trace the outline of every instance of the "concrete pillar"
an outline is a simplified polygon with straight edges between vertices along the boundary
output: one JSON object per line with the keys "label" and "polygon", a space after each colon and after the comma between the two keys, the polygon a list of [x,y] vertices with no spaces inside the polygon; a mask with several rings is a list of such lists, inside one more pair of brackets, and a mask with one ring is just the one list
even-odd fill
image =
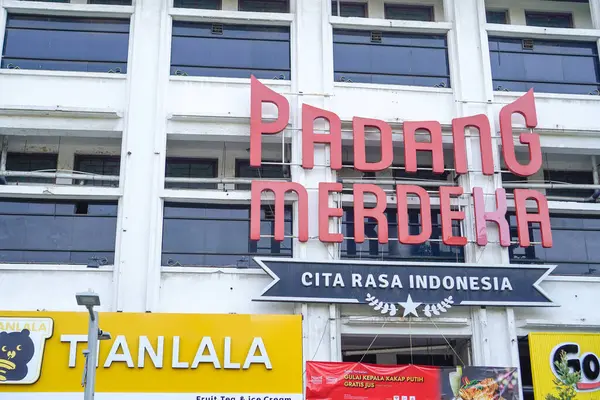
{"label": "concrete pillar", "polygon": [[592,24],[594,29],[600,29],[600,0],[589,0],[590,9]]}
{"label": "concrete pillar", "polygon": [[[453,22],[453,27],[449,35],[449,53],[452,83],[457,106],[456,116],[468,116],[482,113],[494,118],[489,112],[490,107],[485,103],[493,99],[492,87],[489,83],[490,65],[488,53],[487,36],[485,29],[485,0],[444,0],[444,6],[447,21]],[[472,307],[473,342],[473,365],[490,366],[518,366],[518,350],[512,310],[503,308]],[[465,193],[472,193],[472,187],[482,187],[485,195],[486,209],[493,210],[495,206],[494,190],[502,185],[499,172],[492,177],[484,176],[481,172],[481,159],[478,138],[467,138],[466,148],[469,173],[459,179]],[[465,250],[466,262],[481,264],[508,264],[508,251],[498,245],[498,230],[494,225],[488,224],[488,239],[490,243],[485,247],[478,247],[475,243],[469,243]],[[466,219],[463,225],[464,233],[471,242],[475,240],[472,198],[466,195],[461,202],[468,205],[465,209]],[[498,172],[500,164],[498,148],[495,146],[494,160]]]}
{"label": "concrete pillar", "polygon": [[156,60],[167,60],[171,29],[167,12],[167,2],[163,0],[135,1],[135,11],[133,15],[128,64],[128,107],[125,116],[121,155],[123,196],[120,205],[117,238],[116,277],[116,302],[118,311],[139,312],[146,311],[148,271],[160,262],[155,259],[155,235],[161,223],[162,213],[159,191],[163,183],[166,135],[163,105],[168,79],[168,64]]}
{"label": "concrete pillar", "polygon": [[[327,99],[324,94],[332,92],[333,61],[332,38],[332,30],[329,19],[331,5],[329,1],[315,0],[303,0],[296,2],[295,19],[291,32],[292,44],[292,65],[297,66],[292,71],[292,92],[298,94],[293,96],[291,102],[292,127],[301,128],[301,103],[327,109]],[[337,251],[336,246],[322,244],[318,239],[318,182],[335,181],[335,175],[329,168],[323,166],[329,164],[329,151],[319,145],[315,146],[315,166],[313,170],[305,170],[301,168],[301,132],[295,129],[292,134],[292,163],[291,174],[293,181],[303,184],[308,191],[309,205],[309,241],[303,244],[294,239],[294,257],[306,259],[335,259]],[[335,306],[308,304],[301,307],[304,318],[304,360],[330,361],[338,353],[336,341],[339,335],[336,325],[337,310]],[[298,211],[295,206],[293,219],[298,220]],[[317,129],[327,129],[326,124],[316,125]],[[299,93],[309,93],[309,95],[299,95]]]}

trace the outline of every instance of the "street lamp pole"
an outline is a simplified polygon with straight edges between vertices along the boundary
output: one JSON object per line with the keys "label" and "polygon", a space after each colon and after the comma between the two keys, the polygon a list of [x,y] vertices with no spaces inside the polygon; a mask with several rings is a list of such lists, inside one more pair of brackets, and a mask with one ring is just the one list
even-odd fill
{"label": "street lamp pole", "polygon": [[100,306],[100,300],[99,295],[91,291],[91,289],[87,292],[75,294],[78,305],[85,306],[89,313],[88,332],[88,348],[84,350],[85,360],[84,374],[83,378],[84,392],[84,400],[94,400],[96,368],[98,353],[98,341],[111,339],[110,333],[100,330],[99,325],[99,314],[94,310],[94,306]]}
{"label": "street lamp pole", "polygon": [[86,374],[85,379],[84,400],[94,400],[95,382],[96,371],[99,328],[99,317],[97,312],[93,310],[93,305],[88,308],[89,313],[88,336],[88,351],[86,359]]}

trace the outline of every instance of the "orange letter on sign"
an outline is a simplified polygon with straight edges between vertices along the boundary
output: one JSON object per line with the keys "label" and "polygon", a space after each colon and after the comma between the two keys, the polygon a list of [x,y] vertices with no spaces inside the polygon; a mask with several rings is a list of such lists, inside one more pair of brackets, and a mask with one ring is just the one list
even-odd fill
{"label": "orange letter on sign", "polygon": [[473,188],[474,211],[476,226],[475,225],[477,241],[478,246],[485,246],[488,242],[486,221],[494,222],[498,225],[500,242],[501,246],[506,247],[510,247],[510,230],[506,216],[507,206],[505,189],[501,188],[497,189],[495,194],[496,200],[496,211],[485,211],[485,203],[483,191],[480,187]]}
{"label": "orange letter on sign", "polygon": [[[431,151],[433,162],[433,172],[437,174],[444,174],[444,161],[441,126],[438,121],[406,121],[403,126],[404,134],[405,156],[405,171],[414,173],[417,172],[417,151]],[[416,142],[416,131],[421,129],[426,130],[430,133],[431,138],[431,142]]]}
{"label": "orange letter on sign", "polygon": [[452,124],[452,130],[454,147],[455,169],[457,174],[463,174],[467,173],[467,168],[465,142],[465,129],[471,127],[478,129],[480,138],[480,145],[482,168],[483,175],[494,175],[494,169],[490,122],[486,115],[480,114],[475,116],[453,119]]}
{"label": "orange letter on sign", "polygon": [[[262,158],[261,137],[262,134],[275,134],[284,130],[288,124],[289,118],[289,104],[286,98],[270,89],[253,76],[251,77],[250,135],[250,165],[253,167],[260,167]],[[268,103],[276,105],[278,110],[278,116],[275,122],[262,122],[262,103]]]}
{"label": "orange letter on sign", "polygon": [[442,240],[444,244],[452,246],[464,246],[468,243],[466,237],[460,236],[454,236],[452,230],[452,220],[464,220],[465,216],[464,211],[453,211],[451,208],[451,195],[459,196],[463,194],[463,191],[461,187],[454,187],[442,186],[440,189],[440,204],[442,228]]}
{"label": "orange letter on sign", "polygon": [[[354,161],[355,169],[362,171],[381,171],[386,169],[392,165],[393,161],[393,154],[392,131],[390,125],[383,121],[379,120],[354,117],[353,122],[354,148]],[[366,159],[365,130],[367,126],[377,128],[380,132],[380,140],[381,160],[377,162],[369,163]]]}
{"label": "orange letter on sign", "polygon": [[500,123],[502,147],[502,152],[505,163],[510,171],[516,175],[523,176],[529,176],[534,174],[542,167],[542,156],[539,136],[534,133],[522,133],[519,137],[520,143],[528,146],[529,156],[530,162],[525,165],[520,164],[516,157],[513,139],[512,122],[512,114],[517,113],[524,116],[527,128],[535,128],[537,125],[537,117],[533,89],[531,89],[523,96],[512,103],[503,107],[500,112]]}
{"label": "orange letter on sign", "polygon": [[343,242],[343,235],[340,233],[329,233],[329,222],[331,217],[343,217],[343,210],[340,208],[329,208],[329,196],[330,192],[341,192],[343,188],[342,183],[329,183],[321,182],[319,185],[319,241],[326,243],[339,243]]}
{"label": "orange letter on sign", "polygon": [[275,225],[274,240],[279,241],[284,241],[284,223],[285,217],[284,212],[285,194],[289,192],[295,192],[298,197],[298,238],[300,242],[308,242],[308,198],[306,190],[303,186],[298,183],[293,182],[271,181],[252,181],[251,188],[250,236],[250,240],[260,240],[261,212],[261,195],[263,191],[270,191],[274,193],[275,211]]}
{"label": "orange letter on sign", "polygon": [[[525,189],[514,189],[514,196],[519,243],[521,247],[527,247],[531,245],[529,234],[529,222],[539,222],[543,248],[549,248],[553,245],[548,205],[545,196],[535,190]],[[527,200],[531,200],[535,201],[537,205],[538,213],[527,213]]]}
{"label": "orange letter on sign", "polygon": [[[330,165],[332,170],[338,170],[342,168],[342,161],[341,120],[335,113],[304,104],[302,106],[302,167],[306,169],[312,169],[314,166],[314,143],[322,143],[330,145]],[[329,123],[330,127],[330,133],[326,134],[314,134],[314,121],[320,118],[326,119]]]}
{"label": "orange letter on sign", "polygon": [[[400,243],[405,244],[421,244],[426,242],[430,238],[432,231],[430,198],[426,190],[421,187],[413,185],[396,185],[397,198],[398,226],[398,238]],[[410,235],[409,229],[408,212],[407,197],[408,193],[416,194],[420,202],[421,227],[420,228],[421,232],[416,235]]]}
{"label": "orange letter on sign", "polygon": [[[388,224],[387,219],[384,213],[387,203],[385,192],[378,186],[371,184],[353,184],[354,198],[354,206],[355,242],[362,243],[365,241],[364,217],[369,217],[373,218],[377,221],[378,241],[383,244],[388,242]],[[375,195],[376,201],[375,207],[367,209],[364,208],[364,193],[370,193]]]}

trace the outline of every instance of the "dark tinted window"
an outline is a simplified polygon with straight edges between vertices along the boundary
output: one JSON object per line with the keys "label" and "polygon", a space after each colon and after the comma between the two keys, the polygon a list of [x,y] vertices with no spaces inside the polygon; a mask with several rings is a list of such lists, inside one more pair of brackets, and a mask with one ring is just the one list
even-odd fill
{"label": "dark tinted window", "polygon": [[[556,183],[585,184],[593,184],[593,171],[575,171],[553,170],[544,170],[544,180]],[[555,189],[546,189],[546,196],[574,197],[581,198],[592,196],[593,190],[577,189],[565,189],[557,188]]]}
{"label": "dark tinted window", "polygon": [[263,12],[285,13],[289,13],[289,4],[288,0],[238,0],[238,8],[240,11]]}
{"label": "dark tinted window", "polygon": [[453,356],[449,354],[396,354],[396,363],[399,365],[403,365],[412,364],[430,366],[447,367],[451,367],[457,364],[455,361]]}
{"label": "dark tinted window", "polygon": [[290,36],[288,27],[269,27],[180,22],[176,21],[173,25],[172,52],[171,57],[171,75],[184,75],[249,78],[252,73],[259,79],[290,79]]}
{"label": "dark tinted window", "polygon": [[[417,185],[419,180],[440,181],[447,181],[448,176],[449,172],[446,171],[442,174],[436,174],[430,170],[419,170],[415,173],[409,173],[402,169],[393,169],[393,175],[394,179],[401,180],[414,180]],[[439,190],[439,186],[426,186],[425,189],[430,191],[433,190]]]}
{"label": "dark tinted window", "polygon": [[221,4],[221,0],[174,0],[174,7],[183,8],[207,9],[218,10],[222,8]]}
{"label": "dark tinted window", "polygon": [[21,15],[8,14],[4,50],[2,62],[2,68],[10,68],[27,69],[125,73],[127,69],[128,43],[129,33],[129,20],[70,17]]}
{"label": "dark tinted window", "polygon": [[[267,164],[262,164],[260,168],[251,167],[248,160],[236,160],[236,177],[254,179],[282,179],[286,178],[285,168],[281,165]],[[249,190],[251,185],[247,184],[238,184],[235,189],[242,190]]]}
{"label": "dark tinted window", "polygon": [[0,200],[0,263],[45,263],[68,264],[113,264],[116,234],[117,212],[117,202],[60,201]]}
{"label": "dark tinted window", "polygon": [[[163,232],[162,265],[256,267],[250,257],[257,255],[284,256],[292,257],[292,239],[287,237],[281,243],[269,237],[263,238],[259,241],[249,241],[250,211],[250,206],[224,205],[207,205],[166,203],[164,209]],[[261,235],[274,235],[274,221],[272,208],[268,206],[263,208],[261,215]],[[292,208],[287,206],[285,213],[285,236],[292,236]]]}
{"label": "dark tinted window", "polygon": [[[506,183],[524,183],[528,181],[528,178],[517,175],[507,172],[501,172],[501,177],[503,184]],[[506,192],[508,193],[512,193],[514,192],[514,188],[505,188]]]}
{"label": "dark tinted window", "polygon": [[552,41],[533,39],[519,39],[491,37],[489,42],[494,90],[507,90],[524,92],[532,88],[537,92],[581,94],[588,94],[597,91],[600,87],[600,66],[598,56],[598,48],[595,42]]}
{"label": "dark tinted window", "polygon": [[[57,167],[57,154],[23,153],[7,153],[6,171],[20,171],[31,172],[35,171],[40,172],[54,172]],[[54,183],[55,179],[41,178],[17,177],[6,177],[6,181],[10,183]]]}
{"label": "dark tinted window", "polygon": [[335,0],[331,2],[332,6],[332,16],[351,17],[367,17],[367,3],[343,2],[339,2],[340,7],[338,16],[338,2]]}
{"label": "dark tinted window", "polygon": [[113,5],[131,5],[133,1],[129,0],[88,0],[88,4],[94,4]]}
{"label": "dark tinted window", "polygon": [[[216,178],[218,174],[218,160],[212,159],[201,159],[179,158],[169,157],[166,161],[166,177],[195,178]],[[165,185],[166,188],[178,188],[201,189],[215,189],[219,186],[215,183],[188,183],[166,182]]]}
{"label": "dark tinted window", "polygon": [[360,362],[366,364],[377,364],[377,355],[375,354],[368,354],[370,353],[359,355],[347,355],[342,353],[342,361],[345,362],[353,362],[357,363]]}
{"label": "dark tinted window", "polygon": [[334,45],[334,77],[336,81],[407,85],[416,86],[450,86],[449,70],[447,52],[447,41],[445,36],[421,35],[387,32],[373,32],[335,29],[333,33]]}
{"label": "dark tinted window", "polygon": [[[558,265],[554,271],[554,275],[589,275],[600,276],[600,253],[598,249],[600,245],[600,217],[594,216],[566,215],[553,214],[550,219],[552,230],[553,248],[544,248],[540,245],[535,245],[525,248],[520,247],[516,244],[512,245],[509,251],[511,262],[518,263],[533,263]],[[542,242],[538,223],[530,224],[529,234],[531,242]],[[511,241],[515,242],[519,239],[516,225],[516,218],[513,214],[509,218],[511,229]]]}
{"label": "dark tinted window", "polygon": [[[75,171],[95,175],[120,176],[120,156],[107,156],[85,155],[75,155]],[[119,181],[84,180],[74,182],[77,184],[84,185],[96,186],[119,187]]]}
{"label": "dark tinted window", "polygon": [[537,12],[525,12],[526,19],[526,23],[528,26],[549,27],[569,28],[573,28],[572,14],[568,13]]}
{"label": "dark tinted window", "polygon": [[508,15],[507,11],[496,11],[486,10],[486,22],[488,23],[499,24],[507,24],[508,22]]}
{"label": "dark tinted window", "polygon": [[385,4],[385,18],[388,19],[402,20],[425,21],[434,21],[434,10],[432,6],[401,5],[391,4]]}
{"label": "dark tinted window", "polygon": [[[420,245],[402,245],[397,239],[398,230],[397,221],[397,213],[395,209],[387,209],[386,214],[388,222],[389,244],[379,244],[377,240],[377,225],[375,220],[370,218],[365,219],[365,236],[376,240],[367,240],[363,243],[357,243],[353,240],[347,238],[342,245],[341,258],[348,258],[371,259],[395,261],[399,260],[409,260],[463,262],[464,258],[463,248],[456,246],[447,246],[440,242],[441,236],[441,222],[439,210],[432,210],[432,232],[431,239],[435,239]],[[342,225],[342,230],[344,237],[354,237],[354,214],[352,208],[344,208],[344,213]],[[416,209],[411,209],[408,216],[409,222],[409,229],[412,234],[419,234],[420,212]],[[460,235],[460,227],[457,220],[453,228],[454,235]]]}

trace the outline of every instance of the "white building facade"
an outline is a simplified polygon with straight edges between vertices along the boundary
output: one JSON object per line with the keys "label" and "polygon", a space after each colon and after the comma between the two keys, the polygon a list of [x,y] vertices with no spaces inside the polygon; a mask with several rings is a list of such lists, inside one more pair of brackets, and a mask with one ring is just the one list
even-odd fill
{"label": "white building facade", "polygon": [[[280,1],[225,0],[219,1],[138,0],[90,4],[85,0],[59,2],[0,0],[3,56],[0,72],[0,135],[3,139],[0,172],[8,182],[0,187],[0,311],[79,311],[74,294],[91,288],[103,299],[99,312],[217,314],[302,314],[303,360],[335,361],[352,360],[395,365],[403,360],[444,365],[523,366],[529,356],[526,337],[531,331],[599,332],[600,314],[595,303],[600,292],[600,205],[584,201],[599,183],[600,113],[600,0],[578,1],[517,0],[349,1],[300,0]],[[258,255],[310,260],[350,259],[471,263],[484,265],[534,262],[558,266],[541,285],[558,307],[455,307],[435,319],[386,317],[364,305],[313,304],[254,301],[272,279],[251,260]],[[413,179],[431,192],[435,232],[425,248],[379,243],[372,234],[363,245],[352,241],[350,212],[329,227],[347,237],[342,244],[323,244],[318,239],[318,186],[320,182],[375,183],[387,189],[389,209],[397,206],[392,184]],[[467,194],[482,186],[489,210],[495,209],[493,193],[502,186],[509,192],[509,213],[514,212],[510,191],[515,187],[533,188],[546,194],[551,215],[554,248],[542,249],[537,229],[531,228],[532,248],[518,248],[513,223],[511,248],[501,247],[493,224],[487,247],[477,246],[471,195],[462,196],[458,204],[467,217],[458,227],[469,243],[463,248],[445,246],[441,241],[436,185],[459,184]],[[530,178],[513,177],[501,160],[498,112],[534,87],[544,168]],[[270,199],[265,195],[261,241],[249,241],[250,180],[270,178],[297,181],[307,188],[309,199],[309,242],[297,241],[296,199],[289,197],[284,242],[273,241]],[[249,168],[250,74],[290,101],[290,122],[283,133],[263,138],[263,169]],[[394,136],[394,168],[368,176],[352,170],[352,117],[380,119],[392,125]],[[302,103],[336,112],[342,120],[344,168],[336,173],[330,170],[328,147],[315,145],[315,169],[301,168]],[[447,173],[433,176],[429,154],[419,155],[419,172],[413,177],[403,171],[402,122],[412,120],[440,121],[443,129]],[[467,137],[468,174],[455,176],[451,143],[452,118],[486,114],[492,124],[495,175],[482,175],[478,135]],[[330,200],[346,210],[352,210],[352,196],[345,193]],[[367,140],[367,155],[377,153],[377,137]],[[522,119],[512,118],[515,132],[527,132]],[[524,398],[531,398],[531,383],[523,376]],[[275,108],[264,108],[263,117],[276,117]],[[390,221],[390,239],[396,228]]]}

